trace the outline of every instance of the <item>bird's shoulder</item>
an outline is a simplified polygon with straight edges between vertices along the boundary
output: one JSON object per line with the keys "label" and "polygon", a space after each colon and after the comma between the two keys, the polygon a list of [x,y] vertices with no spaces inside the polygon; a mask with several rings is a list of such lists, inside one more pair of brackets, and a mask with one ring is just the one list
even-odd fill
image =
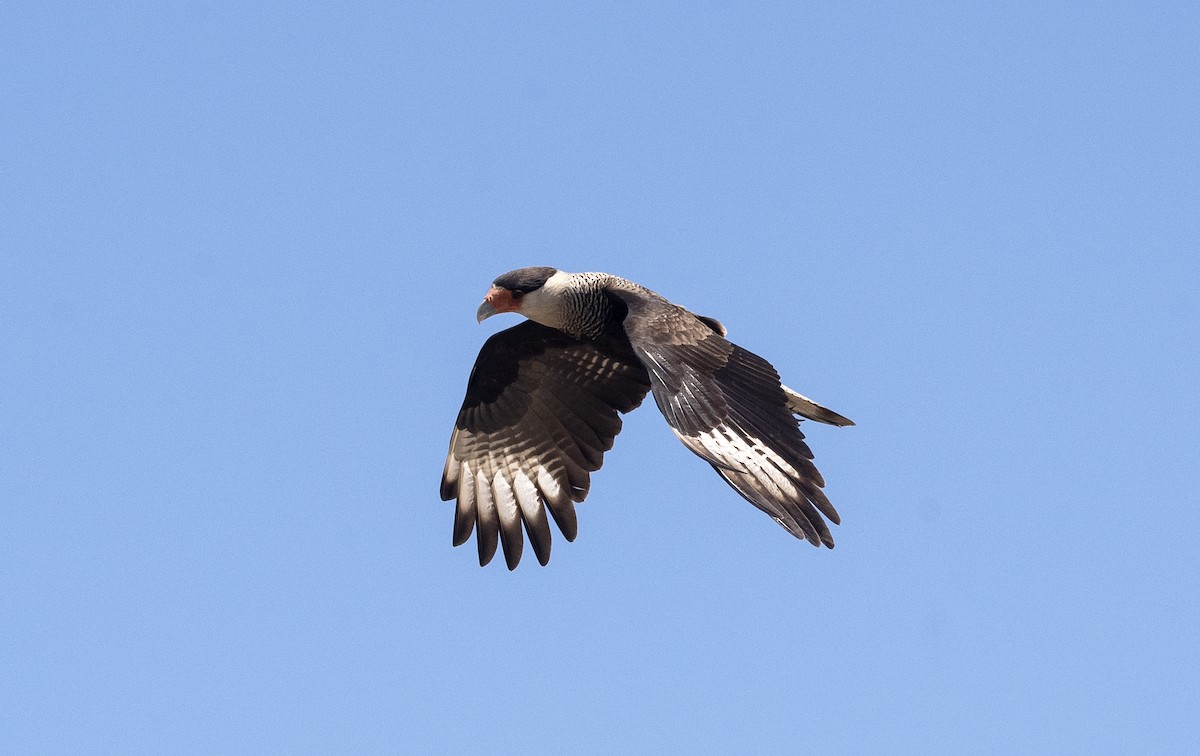
{"label": "bird's shoulder", "polygon": [[620,301],[625,309],[624,328],[631,341],[667,345],[694,345],[705,341],[712,337],[722,341],[726,331],[723,325],[714,319],[698,315],[640,284],[611,275],[603,285],[603,289],[607,295]]}

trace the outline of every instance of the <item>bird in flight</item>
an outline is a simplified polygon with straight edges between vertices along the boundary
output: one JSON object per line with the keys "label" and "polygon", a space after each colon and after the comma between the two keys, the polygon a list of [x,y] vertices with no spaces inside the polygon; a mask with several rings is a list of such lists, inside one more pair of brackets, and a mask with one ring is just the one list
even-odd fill
{"label": "bird in flight", "polygon": [[577,536],[576,502],[582,502],[590,489],[590,473],[599,469],[622,424],[620,415],[639,407],[648,390],[676,436],[746,499],[796,537],[831,548],[835,545],[825,520],[840,523],[839,515],[823,492],[824,482],[794,415],[831,425],[849,426],[855,423],[782,385],[778,373],[767,361],[727,340],[725,326],[713,319],[694,314],[640,285],[606,273],[568,273],[549,267],[526,267],[498,276],[476,313],[479,322],[497,313],[516,312],[528,319],[487,339],[476,360],[451,438],[440,490],[443,501],[456,500],[452,544],[463,545],[475,530],[480,566],[489,564],[500,544],[509,570],[516,568],[523,551],[522,525],[538,561],[544,566],[550,557],[551,535],[546,509],[568,542]]}

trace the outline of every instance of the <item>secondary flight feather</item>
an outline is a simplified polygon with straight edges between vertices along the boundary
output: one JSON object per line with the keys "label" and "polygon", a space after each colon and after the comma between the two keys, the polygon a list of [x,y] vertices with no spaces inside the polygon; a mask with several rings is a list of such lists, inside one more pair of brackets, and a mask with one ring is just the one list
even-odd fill
{"label": "secondary flight feather", "polygon": [[767,361],[729,341],[720,322],[692,313],[636,283],[604,273],[568,273],[548,267],[528,267],[497,277],[476,314],[479,321],[502,312],[516,312],[529,319],[488,339],[478,355],[454,429],[441,484],[442,500],[456,500],[452,543],[462,545],[475,531],[480,565],[487,565],[501,547],[509,570],[520,562],[526,536],[540,564],[547,564],[551,547],[550,517],[569,542],[578,534],[574,504],[584,500],[590,488],[590,474],[600,468],[622,425],[620,415],[639,407],[648,391],[679,440],[708,462],[731,487],[796,537],[831,548],[835,545],[826,521],[839,523],[839,516],[822,490],[824,483],[794,416],[845,427],[855,423],[782,385],[778,373]]}

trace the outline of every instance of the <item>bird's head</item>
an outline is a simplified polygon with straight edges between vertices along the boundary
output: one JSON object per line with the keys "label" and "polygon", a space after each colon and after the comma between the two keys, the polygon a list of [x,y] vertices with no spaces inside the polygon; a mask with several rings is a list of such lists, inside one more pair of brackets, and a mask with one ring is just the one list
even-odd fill
{"label": "bird's head", "polygon": [[557,303],[554,296],[546,291],[545,286],[548,280],[561,272],[551,267],[527,267],[508,272],[496,279],[477,310],[477,321],[480,322],[493,315],[506,312],[517,312],[532,320],[545,323],[545,319],[552,318],[557,311]]}

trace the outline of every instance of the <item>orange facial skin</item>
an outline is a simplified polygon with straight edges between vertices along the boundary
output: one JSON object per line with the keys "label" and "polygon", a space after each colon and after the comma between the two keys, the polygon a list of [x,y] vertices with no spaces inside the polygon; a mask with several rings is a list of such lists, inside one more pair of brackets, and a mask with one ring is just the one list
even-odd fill
{"label": "orange facial skin", "polygon": [[497,286],[492,286],[485,297],[484,301],[491,305],[497,313],[512,312],[519,312],[521,305],[520,300],[514,298],[511,291]]}
{"label": "orange facial skin", "polygon": [[506,312],[519,312],[521,307],[521,296],[514,297],[513,292],[505,288],[493,285],[486,295],[477,312],[477,321],[480,322],[493,315]]}

